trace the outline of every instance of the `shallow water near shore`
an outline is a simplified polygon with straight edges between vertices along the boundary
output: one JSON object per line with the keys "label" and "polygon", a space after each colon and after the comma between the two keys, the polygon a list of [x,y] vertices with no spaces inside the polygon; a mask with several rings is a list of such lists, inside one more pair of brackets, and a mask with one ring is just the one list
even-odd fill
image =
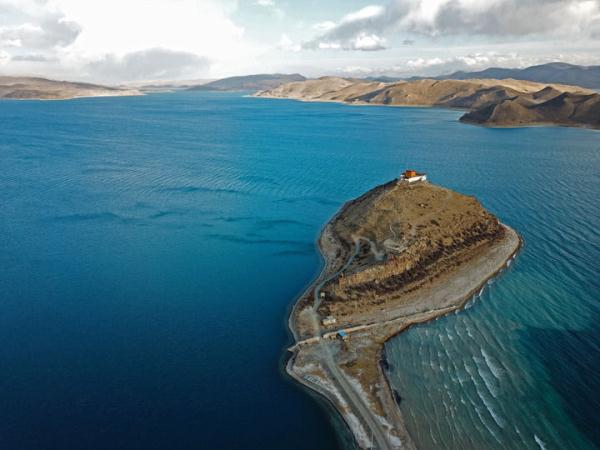
{"label": "shallow water near shore", "polygon": [[399,391],[409,431],[421,448],[593,448],[600,445],[598,366],[600,359],[598,280],[600,253],[598,198],[600,191],[600,133],[588,130],[559,128],[489,129],[459,124],[460,112],[425,108],[360,107],[251,98],[238,93],[180,93],[127,98],[84,99],[64,102],[0,101],[0,201],[0,342],[0,449],[72,449],[337,448],[340,444],[324,409],[279,373],[280,354],[289,342],[285,316],[289,305],[321,267],[314,243],[320,229],[345,201],[395,177],[408,166],[427,171],[432,181],[478,197],[486,207],[523,235],[526,244],[514,263],[467,310],[412,329],[393,339],[387,346],[392,385]]}

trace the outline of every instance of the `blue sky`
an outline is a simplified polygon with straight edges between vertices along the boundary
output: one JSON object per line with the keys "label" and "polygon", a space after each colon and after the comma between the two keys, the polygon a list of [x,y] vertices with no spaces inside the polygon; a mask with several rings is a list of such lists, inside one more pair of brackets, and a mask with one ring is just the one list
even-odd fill
{"label": "blue sky", "polygon": [[385,0],[379,1],[253,0],[72,0],[0,0],[0,74],[36,75],[111,83],[134,82],[139,80],[216,78],[230,75],[269,72],[300,72],[308,76],[332,75],[355,76],[382,75],[435,75],[456,70],[476,70],[491,66],[520,67],[557,60],[585,65],[600,64],[600,0]]}

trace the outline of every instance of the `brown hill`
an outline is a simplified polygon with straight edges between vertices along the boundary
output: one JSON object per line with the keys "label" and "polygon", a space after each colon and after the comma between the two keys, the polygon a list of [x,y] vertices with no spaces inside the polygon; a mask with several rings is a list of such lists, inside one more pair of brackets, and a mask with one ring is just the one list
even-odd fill
{"label": "brown hill", "polygon": [[471,110],[460,119],[465,122],[483,124],[491,126],[520,126],[544,123],[571,126],[599,127],[598,105],[600,101],[600,94],[575,86],[555,84],[547,85],[528,81],[483,79],[479,80],[435,80],[429,79],[407,82],[403,81],[391,83],[372,82],[331,77],[324,77],[319,79],[285,84],[277,88],[257,93],[256,96],[275,98],[288,98],[309,101],[333,101],[354,104],[375,104],[397,106],[438,106]]}
{"label": "brown hill", "polygon": [[343,277],[324,286],[326,297],[321,303],[319,311],[323,317],[334,314],[343,323],[356,321],[360,313],[372,312],[388,301],[392,304],[403,295],[412,292],[427,279],[435,279],[435,274],[449,272],[462,261],[468,261],[471,257],[504,237],[504,229],[496,217],[486,211],[476,199],[430,183],[416,183],[412,185],[392,182],[371,192],[371,196],[351,203],[331,222],[331,231],[341,242],[343,248],[352,250],[356,239],[360,238],[368,251],[360,252],[343,273]]}
{"label": "brown hill", "polygon": [[123,96],[140,95],[140,91],[133,89],[123,89],[85,83],[49,80],[49,79],[29,77],[14,77],[0,76],[0,98],[9,99],[42,99],[46,100],[69,99],[83,97],[118,96]]}
{"label": "brown hill", "polygon": [[497,126],[516,126],[540,124],[552,124],[568,126],[583,126],[593,128],[600,128],[600,94],[584,94],[568,92],[558,93],[552,92],[552,95],[545,95],[527,97],[521,96],[505,99],[496,103],[492,103],[471,111],[462,117],[460,121]]}

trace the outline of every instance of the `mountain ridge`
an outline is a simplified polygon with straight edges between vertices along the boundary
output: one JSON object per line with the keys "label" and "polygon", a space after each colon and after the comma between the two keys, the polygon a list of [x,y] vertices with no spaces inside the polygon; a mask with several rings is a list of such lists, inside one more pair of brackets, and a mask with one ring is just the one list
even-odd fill
{"label": "mountain ridge", "polygon": [[[550,63],[532,66],[524,68],[510,68],[492,67],[479,71],[470,72],[462,71],[458,71],[450,74],[433,77],[430,78],[441,80],[453,79],[458,80],[463,80],[487,78],[494,79],[516,79],[544,83],[554,83],[575,85],[591,89],[600,89],[600,66],[582,66],[560,62]],[[427,78],[425,77],[411,77],[406,80],[412,81]]]}
{"label": "mountain ridge", "polygon": [[331,77],[323,77],[318,79],[289,83],[270,90],[260,91],[254,96],[273,98],[286,98],[306,101],[337,102],[359,105],[419,106],[434,106],[469,110],[459,119],[463,122],[497,127],[545,124],[600,128],[600,94],[580,87],[558,84],[545,84],[519,80],[478,79],[474,80],[443,80],[429,79],[388,83]]}

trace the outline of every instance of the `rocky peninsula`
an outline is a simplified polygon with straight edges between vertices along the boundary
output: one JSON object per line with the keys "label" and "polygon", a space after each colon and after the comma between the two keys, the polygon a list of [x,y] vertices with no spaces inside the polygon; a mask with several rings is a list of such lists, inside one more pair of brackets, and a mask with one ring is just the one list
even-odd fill
{"label": "rocky peninsula", "polygon": [[429,183],[424,175],[408,170],[401,178],[377,187],[345,205],[325,226],[317,242],[325,261],[321,274],[299,298],[290,315],[289,326],[295,339],[286,368],[288,374],[300,383],[327,398],[345,420],[360,448],[415,448],[404,426],[399,406],[400,394],[392,391],[386,376],[387,365],[384,354],[384,345],[387,340],[414,324],[425,322],[459,309],[510,261],[519,249],[521,241],[517,233],[484,209],[476,199]]}
{"label": "rocky peninsula", "polygon": [[0,76],[0,99],[18,99],[41,100],[62,100],[86,97],[102,97],[129,96],[142,95],[137,89],[125,89],[85,83],[52,80],[43,78],[27,77],[16,77]]}
{"label": "rocky peninsula", "polygon": [[286,98],[306,101],[329,102],[339,102],[356,105],[423,106],[434,106],[469,110],[460,118],[462,122],[493,127],[508,127],[542,125],[554,125],[595,128],[600,130],[600,96],[597,92],[576,86],[557,84],[545,84],[522,80],[504,79],[439,80],[427,79],[386,83],[333,77],[321,78],[285,84],[274,89],[257,92],[255,96],[271,98]]}

